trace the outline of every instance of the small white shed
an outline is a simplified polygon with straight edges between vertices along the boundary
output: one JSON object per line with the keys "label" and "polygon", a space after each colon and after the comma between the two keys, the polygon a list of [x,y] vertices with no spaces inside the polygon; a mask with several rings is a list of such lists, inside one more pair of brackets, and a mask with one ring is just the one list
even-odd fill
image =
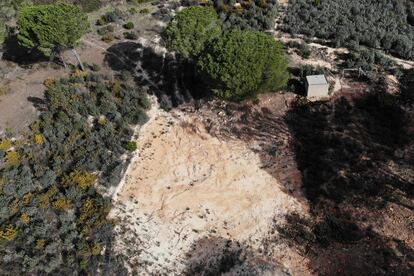
{"label": "small white shed", "polygon": [[329,97],[329,84],[325,76],[326,75],[311,75],[306,77],[306,83],[307,97],[310,98],[317,99],[322,98]]}

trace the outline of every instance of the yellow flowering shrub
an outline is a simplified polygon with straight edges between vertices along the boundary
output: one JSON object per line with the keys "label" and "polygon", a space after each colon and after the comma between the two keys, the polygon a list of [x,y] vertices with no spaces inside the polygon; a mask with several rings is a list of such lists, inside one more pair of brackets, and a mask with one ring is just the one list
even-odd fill
{"label": "yellow flowering shrub", "polygon": [[33,196],[32,193],[28,192],[30,193],[27,193],[24,195],[22,199],[24,204],[29,204],[31,201]]}
{"label": "yellow flowering shrub", "polygon": [[72,74],[73,77],[78,77],[83,78],[87,76],[87,72],[83,71],[79,69],[76,69]]}
{"label": "yellow flowering shrub", "polygon": [[7,152],[5,157],[6,163],[7,165],[12,167],[14,166],[18,166],[20,163],[20,157],[18,153],[14,151],[11,151]]}
{"label": "yellow flowering shrub", "polygon": [[50,77],[46,79],[45,79],[43,83],[45,87],[46,86],[48,88],[49,88],[54,85],[55,81],[55,79],[51,77]]}
{"label": "yellow flowering shrub", "polygon": [[96,182],[97,178],[96,174],[81,172],[76,170],[69,175],[69,178],[66,178],[64,182],[67,184],[72,183],[78,186],[79,187],[83,190],[85,190],[90,187]]}
{"label": "yellow flowering shrub", "polygon": [[121,89],[121,85],[119,81],[114,81],[111,85],[110,89],[113,94],[117,97],[120,96]]}
{"label": "yellow flowering shrub", "polygon": [[63,197],[61,197],[54,201],[52,204],[55,209],[64,210],[70,209],[72,206],[71,202],[67,199]]}
{"label": "yellow flowering shrub", "polygon": [[4,228],[0,229],[0,239],[8,241],[10,241],[14,240],[17,235],[17,230],[13,225],[9,225]]}
{"label": "yellow flowering shrub", "polygon": [[35,134],[34,136],[34,140],[35,144],[40,145],[42,145],[44,143],[44,139],[42,134]]}
{"label": "yellow flowering shrub", "polygon": [[23,213],[20,218],[20,219],[24,224],[28,224],[30,220],[30,218],[28,214],[27,213]]}
{"label": "yellow flowering shrub", "polygon": [[12,146],[12,142],[10,140],[6,139],[1,139],[0,142],[0,150],[4,150],[5,151],[11,148]]}
{"label": "yellow flowering shrub", "polygon": [[102,246],[101,245],[97,243],[98,244],[94,244],[91,251],[92,251],[92,255],[96,256],[100,254],[102,250]]}
{"label": "yellow flowering shrub", "polygon": [[35,249],[40,250],[44,249],[45,244],[45,240],[41,239],[40,239],[36,241],[36,244]]}

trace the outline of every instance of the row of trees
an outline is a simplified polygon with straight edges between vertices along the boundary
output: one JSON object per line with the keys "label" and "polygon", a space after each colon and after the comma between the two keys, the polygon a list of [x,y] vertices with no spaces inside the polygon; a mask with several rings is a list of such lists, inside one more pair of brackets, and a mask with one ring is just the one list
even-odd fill
{"label": "row of trees", "polygon": [[332,41],[338,46],[345,46],[355,48],[359,45],[364,45],[373,48],[379,48],[391,53],[407,59],[414,59],[414,3],[410,0],[394,0],[390,1],[386,0],[335,0],[325,1],[291,0],[289,3],[283,23],[281,27],[284,31],[294,34],[300,33],[310,37],[315,37]]}
{"label": "row of trees", "polygon": [[287,69],[287,62],[281,45],[269,35],[257,31],[234,29],[224,33],[217,14],[212,7],[193,6],[185,9],[176,15],[164,32],[164,37],[169,49],[195,61],[196,68],[202,76],[206,83],[217,96],[236,101],[255,96],[258,93],[265,91],[274,91],[285,86],[288,78]]}

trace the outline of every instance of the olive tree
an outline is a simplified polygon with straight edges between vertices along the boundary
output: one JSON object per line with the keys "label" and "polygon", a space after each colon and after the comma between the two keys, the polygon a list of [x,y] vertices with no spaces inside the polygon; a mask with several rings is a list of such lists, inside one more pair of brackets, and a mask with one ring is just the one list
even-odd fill
{"label": "olive tree", "polygon": [[241,30],[237,29],[219,37],[207,45],[206,49],[200,57],[197,64],[200,71],[206,78],[214,93],[223,98],[236,101],[255,96],[258,93],[268,91],[274,91],[284,87],[287,83],[288,78],[287,67],[287,62],[281,45],[271,36],[261,32],[249,30]]}
{"label": "olive tree", "polygon": [[[87,31],[89,27],[88,19],[86,14],[82,12],[80,8],[74,5],[59,2],[55,4],[37,5],[30,5],[21,7],[17,20],[18,32],[18,41],[23,47],[30,48],[36,48],[47,54],[54,53],[60,54],[63,49],[71,48],[83,69],[82,63],[74,47],[76,43]],[[65,66],[63,59],[61,58]]]}

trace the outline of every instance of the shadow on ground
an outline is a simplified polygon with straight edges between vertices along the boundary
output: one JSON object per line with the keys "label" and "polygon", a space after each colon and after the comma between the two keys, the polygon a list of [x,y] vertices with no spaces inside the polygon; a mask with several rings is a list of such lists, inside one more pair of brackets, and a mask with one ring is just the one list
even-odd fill
{"label": "shadow on ground", "polygon": [[127,70],[133,73],[138,84],[147,88],[156,95],[162,108],[166,109],[170,109],[184,103],[199,99],[208,95],[207,91],[195,69],[194,64],[190,61],[175,57],[168,53],[157,53],[154,49],[135,42],[124,42],[111,46],[107,51],[105,60],[112,69],[118,71]]}
{"label": "shadow on ground", "polygon": [[3,44],[3,48],[4,52],[2,56],[4,60],[15,62],[21,66],[27,66],[35,64],[41,62],[46,62],[51,60],[38,50],[29,50],[19,45],[16,35],[9,35],[5,40]]}
{"label": "shadow on ground", "polygon": [[202,275],[206,276],[221,275],[277,275],[284,276],[288,275],[282,267],[277,263],[271,262],[256,252],[252,252],[252,250],[241,243],[240,242],[220,237],[206,237],[198,240],[193,244],[190,251],[186,253],[187,259],[185,264],[186,268],[183,274],[189,276]]}
{"label": "shadow on ground", "polygon": [[389,95],[380,87],[375,87],[372,92],[349,101],[344,98],[340,98],[327,102],[310,103],[302,101],[295,102],[284,118],[290,131],[297,164],[302,176],[302,184],[304,195],[310,205],[310,218],[306,219],[294,215],[287,217],[284,225],[277,227],[282,238],[293,246],[306,249],[302,253],[308,257],[312,269],[323,275],[330,275],[337,273],[344,275],[408,275],[414,271],[414,252],[411,245],[406,244],[402,239],[408,240],[413,235],[414,189],[414,172],[411,167],[414,161],[413,140],[413,106],[404,101],[401,95]]}
{"label": "shadow on ground", "polygon": [[[370,92],[347,99],[339,97],[326,102],[308,102],[302,98],[286,99],[288,107],[283,111],[284,106],[263,100],[258,104],[241,105],[221,102],[204,108],[204,114],[214,114],[206,122],[206,129],[214,135],[243,140],[259,154],[264,169],[284,186],[285,191],[310,206],[310,214],[306,218],[293,215],[286,217],[286,221],[274,223],[279,236],[273,240],[269,234],[268,247],[280,242],[288,244],[292,247],[302,248],[301,255],[308,259],[310,270],[322,275],[331,275],[337,273],[341,275],[409,275],[414,271],[414,253],[411,238],[414,234],[414,139],[414,106],[406,99],[408,91],[403,89],[401,95],[391,95],[384,92],[383,86],[379,85]],[[283,101],[283,96],[273,96],[280,98],[279,103]]]}

